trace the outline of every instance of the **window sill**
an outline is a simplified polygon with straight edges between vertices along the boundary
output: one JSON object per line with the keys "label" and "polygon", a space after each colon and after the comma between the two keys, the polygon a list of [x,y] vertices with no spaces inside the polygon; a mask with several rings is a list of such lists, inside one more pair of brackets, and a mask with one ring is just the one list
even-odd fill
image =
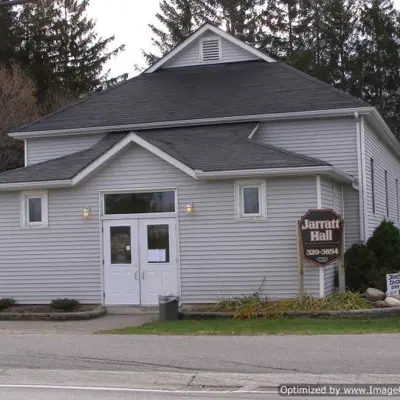
{"label": "window sill", "polygon": [[267,216],[248,217],[238,216],[236,216],[235,220],[238,222],[264,222],[268,219]]}
{"label": "window sill", "polygon": [[24,229],[28,230],[43,229],[48,229],[49,227],[50,226],[43,224],[39,224],[41,225],[22,225],[21,228]]}

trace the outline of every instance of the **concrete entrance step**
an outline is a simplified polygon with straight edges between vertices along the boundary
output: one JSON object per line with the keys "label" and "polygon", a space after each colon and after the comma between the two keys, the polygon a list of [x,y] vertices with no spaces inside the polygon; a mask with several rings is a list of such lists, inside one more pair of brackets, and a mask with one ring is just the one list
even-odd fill
{"label": "concrete entrance step", "polygon": [[111,306],[107,307],[108,314],[115,315],[146,315],[144,314],[158,315],[159,311],[159,310],[158,306]]}

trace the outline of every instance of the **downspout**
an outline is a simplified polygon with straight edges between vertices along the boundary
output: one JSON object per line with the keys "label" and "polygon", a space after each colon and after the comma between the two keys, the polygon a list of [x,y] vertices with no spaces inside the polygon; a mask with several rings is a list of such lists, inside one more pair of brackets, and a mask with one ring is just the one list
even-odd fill
{"label": "downspout", "polygon": [[[324,298],[325,296],[325,272],[323,267],[319,267],[319,294],[320,298]],[[317,207],[318,209],[322,209],[322,197],[321,180],[321,176],[317,174],[316,179],[317,199]]]}
{"label": "downspout", "polygon": [[358,112],[354,112],[354,117],[356,121],[356,132],[357,144],[358,178],[359,203],[359,209],[360,231],[360,241],[365,241],[365,237],[366,237],[365,233],[366,231],[364,213],[364,178],[363,161],[364,157],[362,152],[363,144],[362,146],[363,139],[361,131],[361,119]]}

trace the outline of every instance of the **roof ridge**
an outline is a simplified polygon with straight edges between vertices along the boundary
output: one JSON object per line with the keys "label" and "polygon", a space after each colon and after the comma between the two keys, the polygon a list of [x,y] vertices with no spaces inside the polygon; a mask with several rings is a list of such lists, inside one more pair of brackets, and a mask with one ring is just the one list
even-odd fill
{"label": "roof ridge", "polygon": [[323,160],[313,157],[308,156],[291,151],[287,150],[283,148],[268,144],[263,143],[246,138],[245,140],[259,146],[264,147],[289,155],[294,156],[298,158],[317,163],[321,163],[321,162],[328,166],[332,166],[333,165]]}
{"label": "roof ridge", "polygon": [[354,96],[353,96],[345,91],[337,88],[321,80],[310,75],[283,62],[277,62],[276,64],[284,67],[313,82],[338,94],[343,95],[350,98],[351,99],[358,102],[366,107],[371,107],[363,101]]}

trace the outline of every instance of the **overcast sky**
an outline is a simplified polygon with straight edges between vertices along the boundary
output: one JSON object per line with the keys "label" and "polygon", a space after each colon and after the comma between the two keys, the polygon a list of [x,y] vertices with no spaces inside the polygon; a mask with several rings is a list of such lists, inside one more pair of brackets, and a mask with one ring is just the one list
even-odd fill
{"label": "overcast sky", "polygon": [[[90,15],[97,20],[97,27],[101,36],[106,37],[115,35],[117,44],[126,44],[126,50],[108,64],[113,76],[128,72],[132,75],[136,74],[134,70],[134,65],[146,66],[140,49],[151,50],[151,33],[148,24],[155,22],[155,15],[159,9],[159,0],[91,0],[91,4],[89,8]],[[395,0],[396,5],[400,8],[400,0]]]}

